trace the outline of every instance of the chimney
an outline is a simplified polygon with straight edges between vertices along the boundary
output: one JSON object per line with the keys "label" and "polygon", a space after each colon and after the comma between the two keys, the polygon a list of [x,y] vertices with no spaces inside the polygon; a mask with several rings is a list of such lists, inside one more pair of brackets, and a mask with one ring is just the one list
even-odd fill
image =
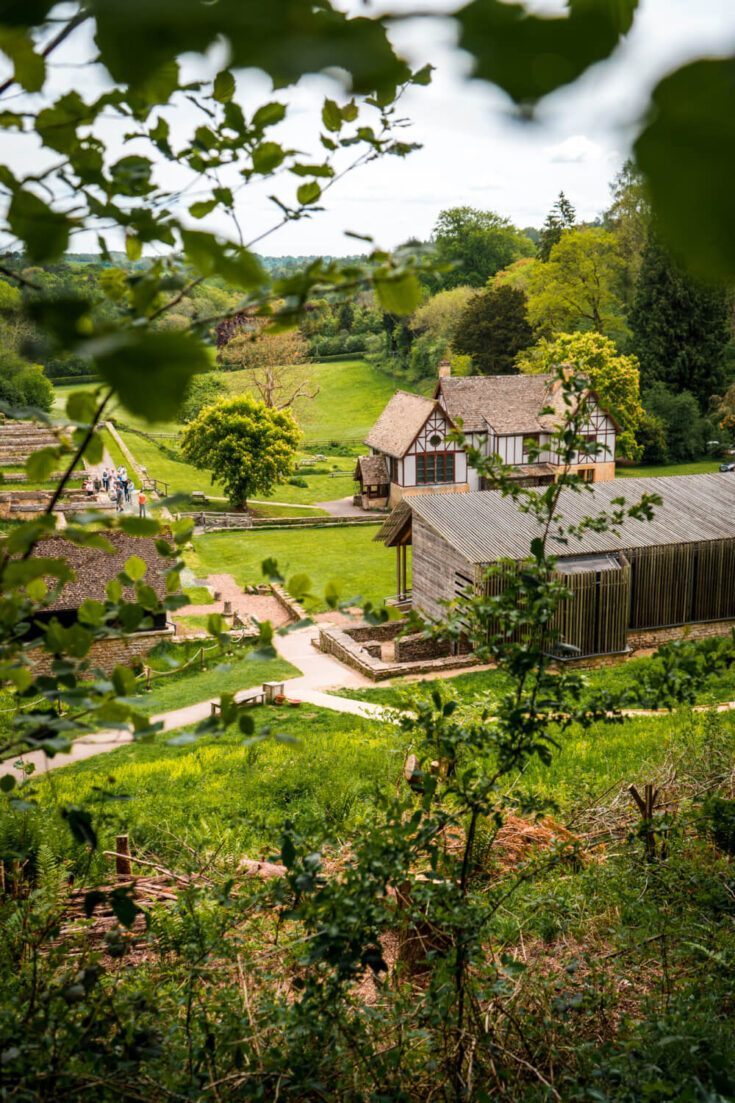
{"label": "chimney", "polygon": [[438,366],[438,376],[440,379],[445,378],[449,378],[451,375],[451,363],[447,360],[441,360]]}

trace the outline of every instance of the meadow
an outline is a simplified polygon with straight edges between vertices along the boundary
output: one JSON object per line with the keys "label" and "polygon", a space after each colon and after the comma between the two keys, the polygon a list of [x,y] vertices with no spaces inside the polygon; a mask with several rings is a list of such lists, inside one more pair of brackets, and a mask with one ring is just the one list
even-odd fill
{"label": "meadow", "polygon": [[265,559],[276,559],[281,574],[288,580],[295,575],[304,573],[310,578],[312,592],[318,599],[313,608],[316,612],[326,608],[322,596],[328,583],[333,582],[339,586],[342,599],[360,598],[380,604],[395,591],[395,558],[383,545],[372,542],[378,526],[362,525],[358,527],[336,527],[318,531],[311,529],[206,534],[193,538],[193,550],[186,553],[186,562],[198,579],[216,573],[230,573],[240,586],[264,581],[261,566]]}

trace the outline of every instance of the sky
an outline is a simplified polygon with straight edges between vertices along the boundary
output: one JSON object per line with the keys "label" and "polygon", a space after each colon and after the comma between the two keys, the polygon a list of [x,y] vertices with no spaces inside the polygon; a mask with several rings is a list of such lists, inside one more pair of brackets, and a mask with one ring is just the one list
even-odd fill
{"label": "sky", "polygon": [[[324,213],[283,227],[256,246],[265,254],[349,254],[362,249],[344,231],[371,235],[380,248],[392,248],[411,237],[428,239],[441,209],[464,204],[498,212],[520,226],[539,226],[562,188],[576,207],[579,219],[592,219],[609,205],[609,184],[626,159],[653,86],[666,73],[693,58],[735,53],[735,2],[729,0],[642,0],[633,29],[611,60],[590,70],[576,85],[546,98],[532,124],[516,121],[506,96],[491,85],[469,79],[470,59],[457,49],[455,24],[440,14],[452,6],[447,0],[424,0],[419,7],[437,16],[393,22],[389,31],[396,47],[416,69],[428,62],[436,67],[430,87],[410,89],[401,102],[401,113],[412,121],[400,137],[423,146],[405,159],[385,158],[351,172],[327,194]],[[280,137],[302,149],[306,135],[315,154],[320,105],[325,94],[339,98],[340,88],[327,77],[309,77],[289,93],[290,109]],[[63,47],[51,80],[52,93],[78,86],[88,97],[104,86],[99,68],[85,64],[93,47],[83,26]],[[278,221],[267,195],[275,189],[270,180],[263,187],[246,189],[238,214],[247,242],[258,237]],[[238,73],[238,97],[253,107],[277,96],[262,72]],[[29,147],[27,139],[4,132],[2,159],[12,165],[19,158],[34,168],[45,166],[44,155]],[[341,0],[345,10],[402,13],[418,7],[416,0],[391,0],[379,6],[372,0]],[[214,75],[225,59],[221,49],[214,48],[206,58],[188,58],[185,69],[192,77]],[[106,141],[121,154],[133,151],[123,142],[126,126],[112,119],[104,121]],[[171,117],[175,133],[183,134],[195,121],[188,106]],[[529,0],[528,8],[551,12],[563,10],[562,0]],[[82,234],[71,247],[76,251],[96,251],[95,238]],[[161,183],[174,186],[178,168],[162,164],[159,169]],[[6,105],[17,110],[25,98],[17,97]],[[187,200],[210,194],[193,188]],[[231,235],[230,225],[210,227]],[[292,193],[297,180],[286,181]]]}

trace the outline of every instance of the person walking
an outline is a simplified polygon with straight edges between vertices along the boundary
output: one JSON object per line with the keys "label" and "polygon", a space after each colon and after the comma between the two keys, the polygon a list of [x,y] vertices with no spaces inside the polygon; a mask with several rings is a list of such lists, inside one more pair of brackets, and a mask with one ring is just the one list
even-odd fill
{"label": "person walking", "polygon": [[139,514],[140,517],[146,517],[146,505],[147,499],[145,493],[142,488],[138,496]]}
{"label": "person walking", "polygon": [[102,473],[102,484],[105,492],[109,494],[109,473],[107,467],[104,467]]}
{"label": "person walking", "polygon": [[123,495],[122,486],[118,484],[116,499],[117,512],[123,512]]}
{"label": "person walking", "polygon": [[127,478],[123,480],[123,490],[125,502],[127,504],[129,504],[131,500],[130,489],[131,491],[131,482]]}

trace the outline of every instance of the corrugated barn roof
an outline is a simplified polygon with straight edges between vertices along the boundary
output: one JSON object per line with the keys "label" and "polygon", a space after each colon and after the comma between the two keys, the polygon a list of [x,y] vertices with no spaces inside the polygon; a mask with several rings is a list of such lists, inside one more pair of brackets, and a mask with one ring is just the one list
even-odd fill
{"label": "corrugated barn roof", "polygon": [[[596,532],[586,531],[581,539],[573,539],[566,545],[551,539],[547,545],[548,552],[559,556],[602,553],[642,547],[701,542],[735,537],[735,473],[671,477],[618,479],[585,486],[579,493],[567,487],[561,493],[559,511],[566,523],[578,524],[588,517],[616,510],[613,499],[624,497],[628,507],[638,501],[644,493],[660,495],[664,504],[655,508],[653,521],[627,518],[617,531]],[[518,560],[528,557],[531,540],[541,534],[541,527],[532,515],[521,512],[513,499],[495,490],[461,494],[436,494],[406,498],[402,503],[440,535],[470,563],[483,564],[506,558]],[[375,538],[391,545],[390,537],[397,526],[390,515]]]}

